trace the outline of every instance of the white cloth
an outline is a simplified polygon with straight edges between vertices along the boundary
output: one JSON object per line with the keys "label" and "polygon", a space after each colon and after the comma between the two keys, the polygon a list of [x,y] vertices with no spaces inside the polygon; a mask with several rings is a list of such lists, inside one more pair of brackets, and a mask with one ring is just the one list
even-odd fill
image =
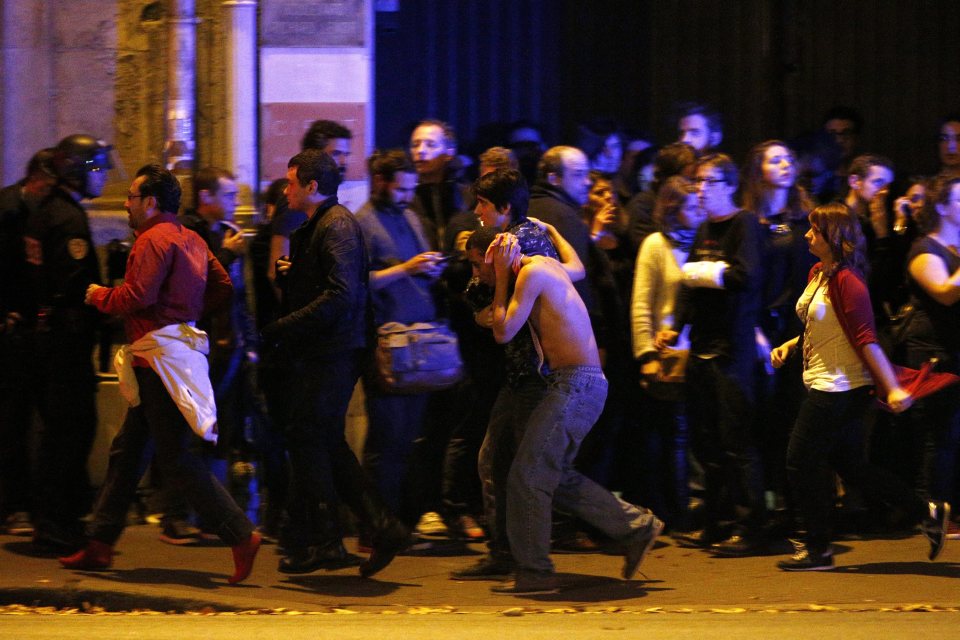
{"label": "white cloth", "polygon": [[682,269],[685,278],[683,284],[689,287],[701,287],[717,289],[724,289],[724,284],[723,275],[729,264],[723,261],[702,261],[698,262],[688,262],[683,265]]}
{"label": "white cloth", "polygon": [[194,432],[206,441],[216,443],[218,436],[215,398],[209,376],[208,362],[206,355],[209,351],[209,341],[206,333],[186,323],[166,325],[148,333],[132,344],[122,346],[114,358],[121,394],[134,407],[140,404],[139,389],[133,368],[133,361],[136,356],[145,360],[160,378],[171,397]]}

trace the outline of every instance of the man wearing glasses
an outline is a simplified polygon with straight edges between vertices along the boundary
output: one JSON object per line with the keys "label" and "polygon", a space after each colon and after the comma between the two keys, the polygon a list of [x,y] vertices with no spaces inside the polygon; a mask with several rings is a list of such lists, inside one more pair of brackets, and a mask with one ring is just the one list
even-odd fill
{"label": "man wearing glasses", "polygon": [[[700,205],[709,218],[699,229],[684,268],[684,282],[678,298],[677,327],[690,324],[690,356],[686,371],[688,388],[697,390],[689,395],[688,408],[694,451],[705,472],[704,506],[706,525],[703,531],[682,537],[679,541],[690,546],[708,548],[720,555],[737,556],[752,555],[762,550],[761,529],[764,523],[764,483],[759,454],[752,433],[754,411],[753,374],[757,354],[754,335],[760,300],[760,226],[755,216],[738,208],[733,199],[738,185],[738,169],[731,159],[724,154],[713,154],[700,159],[694,176]],[[737,519],[732,529],[722,530],[718,524],[728,516],[721,511],[720,496],[726,492],[738,499]],[[663,342],[670,342],[676,337],[672,331],[663,336]]]}
{"label": "man wearing glasses", "polygon": [[89,542],[79,552],[59,559],[67,569],[102,570],[112,566],[114,546],[126,525],[126,514],[143,471],[143,451],[152,439],[156,463],[174,492],[185,496],[204,522],[211,523],[222,542],[232,548],[234,572],[227,580],[232,584],[244,580],[250,573],[262,539],[246,516],[189,447],[195,434],[210,442],[217,442],[216,412],[207,367],[208,337],[194,327],[204,310],[214,310],[229,303],[232,288],[228,275],[198,234],[185,228],[176,218],[182,190],[174,174],[155,163],[140,168],[127,194],[125,205],[136,238],[129,256],[124,283],[115,287],[103,287],[91,282],[85,292],[86,303],[101,312],[122,316],[129,344],[116,357],[122,392],[131,405],[123,425],[111,444],[108,472],[89,526]]}

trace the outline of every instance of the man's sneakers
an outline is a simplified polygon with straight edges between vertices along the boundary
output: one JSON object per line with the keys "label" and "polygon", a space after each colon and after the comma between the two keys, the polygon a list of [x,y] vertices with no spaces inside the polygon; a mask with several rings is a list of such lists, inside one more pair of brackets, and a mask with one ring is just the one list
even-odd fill
{"label": "man's sneakers", "polygon": [[758,555],[762,554],[766,547],[764,540],[760,537],[756,535],[740,534],[734,534],[725,540],[712,544],[709,549],[714,554],[722,557],[739,558]]}
{"label": "man's sneakers", "polygon": [[447,522],[448,535],[452,538],[474,542],[478,542],[483,540],[487,537],[484,530],[474,517],[468,514],[462,514],[451,522]]}
{"label": "man's sneakers", "polygon": [[954,520],[950,520],[948,524],[947,533],[946,538],[950,540],[956,540],[960,539],[960,523]]}
{"label": "man's sneakers", "polygon": [[632,579],[647,554],[653,546],[657,538],[663,530],[664,523],[652,515],[649,524],[643,529],[637,531],[624,541],[624,563],[621,576],[626,580]]}
{"label": "man's sneakers", "polygon": [[449,534],[448,527],[441,516],[435,512],[425,512],[421,517],[415,529],[418,534],[429,536],[440,536]]}
{"label": "man's sneakers", "polygon": [[790,571],[794,572],[805,571],[826,571],[834,569],[834,565],[832,551],[829,547],[825,551],[821,552],[812,551],[802,542],[794,542],[795,548],[795,552],[793,556],[786,560],[779,561],[777,564],[778,568],[784,571]]}
{"label": "man's sneakers", "polygon": [[553,594],[558,592],[560,587],[557,577],[554,573],[547,573],[523,571],[517,573],[515,579],[491,587],[491,592],[500,595],[526,595]]}
{"label": "man's sneakers", "polygon": [[179,546],[188,545],[196,545],[203,541],[203,535],[200,529],[192,525],[188,522],[179,518],[164,518],[161,523],[161,533],[158,539],[167,544]]}
{"label": "man's sneakers", "polygon": [[476,581],[490,580],[495,581],[502,581],[511,578],[516,567],[511,557],[506,557],[486,555],[475,563],[463,569],[451,572],[450,576],[453,580]]}
{"label": "man's sneakers", "polygon": [[9,515],[4,522],[3,528],[8,535],[15,536],[32,536],[35,530],[28,512],[16,512]]}
{"label": "man's sneakers", "polygon": [[921,531],[927,539],[930,545],[928,557],[930,561],[935,561],[942,551],[946,541],[950,518],[951,509],[948,502],[928,502],[928,515],[921,523]]}

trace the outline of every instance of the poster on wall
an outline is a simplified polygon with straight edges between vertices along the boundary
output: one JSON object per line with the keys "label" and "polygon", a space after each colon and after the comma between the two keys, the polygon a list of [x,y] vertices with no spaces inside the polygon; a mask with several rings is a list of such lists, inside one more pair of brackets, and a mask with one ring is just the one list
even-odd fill
{"label": "poster on wall", "polygon": [[308,47],[313,48],[346,47],[360,48],[365,46],[365,0],[262,0],[262,47]]}
{"label": "poster on wall", "polygon": [[313,121],[320,119],[333,120],[350,129],[353,135],[351,142],[351,154],[345,180],[365,180],[365,115],[366,105],[362,103],[267,103],[262,106],[261,121],[261,180],[266,184],[275,179],[285,176],[289,159],[301,150],[300,144],[304,134]]}

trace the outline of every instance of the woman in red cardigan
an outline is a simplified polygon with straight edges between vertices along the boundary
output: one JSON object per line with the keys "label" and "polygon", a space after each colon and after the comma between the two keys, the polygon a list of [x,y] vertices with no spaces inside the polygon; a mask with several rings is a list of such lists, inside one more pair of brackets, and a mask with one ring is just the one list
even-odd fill
{"label": "woman in red cardigan", "polygon": [[802,356],[804,383],[808,391],[791,432],[787,455],[787,474],[806,534],[794,557],[777,563],[780,569],[790,571],[830,570],[834,565],[830,547],[835,471],[848,483],[900,506],[925,521],[924,532],[941,532],[931,536],[931,560],[942,550],[949,505],[922,502],[900,483],[881,474],[867,464],[863,436],[863,418],[873,398],[873,386],[895,413],[908,409],[915,399],[900,385],[893,367],[878,344],[869,294],[864,279],[864,239],[857,218],[840,202],[814,208],[809,217],[811,228],[805,235],[811,252],[821,261],[812,268],[808,285],[795,306],[804,327],[803,334],[775,348],[770,355],[773,366],[779,367],[797,350]]}

